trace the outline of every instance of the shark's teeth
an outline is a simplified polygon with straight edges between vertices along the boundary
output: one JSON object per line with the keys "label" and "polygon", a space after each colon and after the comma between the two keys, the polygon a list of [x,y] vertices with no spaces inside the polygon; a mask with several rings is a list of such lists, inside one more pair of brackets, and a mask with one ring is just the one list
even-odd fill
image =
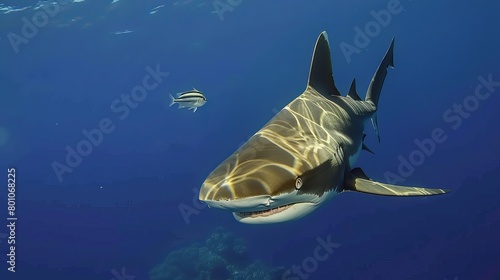
{"label": "shark's teeth", "polygon": [[292,206],[294,204],[287,204],[289,205],[278,206],[280,207],[272,208],[267,210],[248,212],[241,212],[235,213],[242,218],[244,218],[251,217],[249,218],[265,217],[270,216],[281,212],[286,210]]}

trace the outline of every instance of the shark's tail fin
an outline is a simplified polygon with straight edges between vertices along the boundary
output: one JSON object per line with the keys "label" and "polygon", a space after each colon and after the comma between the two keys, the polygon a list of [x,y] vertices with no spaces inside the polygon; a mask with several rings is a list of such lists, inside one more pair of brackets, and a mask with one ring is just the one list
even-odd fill
{"label": "shark's tail fin", "polygon": [[390,65],[390,67],[394,67],[393,57],[394,39],[393,38],[389,47],[382,61],[378,67],[372,79],[368,89],[366,95],[365,101],[372,102],[377,107],[381,91],[385,78],[387,74],[387,69]]}
{"label": "shark's tail fin", "polygon": [[[387,69],[389,66],[393,68],[394,67],[393,54],[394,42],[394,38],[393,38],[389,47],[382,61],[378,67],[372,79],[367,91],[365,101],[369,102],[373,104],[376,110],[378,109],[378,103],[380,95],[385,78],[387,74]],[[380,142],[380,138],[379,134],[377,118],[376,112],[372,117],[372,124],[378,137],[378,141]]]}

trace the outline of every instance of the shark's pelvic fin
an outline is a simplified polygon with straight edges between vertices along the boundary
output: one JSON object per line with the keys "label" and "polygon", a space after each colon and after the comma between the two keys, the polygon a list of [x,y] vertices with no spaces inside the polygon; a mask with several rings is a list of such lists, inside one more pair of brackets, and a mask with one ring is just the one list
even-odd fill
{"label": "shark's pelvic fin", "polygon": [[366,134],[364,133],[363,132],[362,143],[362,149],[369,152],[373,154],[376,154],[364,144],[364,139],[366,138]]}
{"label": "shark's pelvic fin", "polygon": [[353,80],[350,87],[348,94],[348,96],[355,100],[360,101],[362,100],[359,96],[356,91],[356,81],[354,78]]}
{"label": "shark's pelvic fin", "polygon": [[362,149],[372,154],[376,154],[363,143],[362,145]]}
{"label": "shark's pelvic fin", "polygon": [[389,184],[374,181],[367,177],[363,171],[359,168],[354,168],[346,177],[344,189],[347,190],[360,192],[378,195],[391,196],[426,196],[442,194],[449,192],[449,190],[441,189],[426,188],[416,187],[408,187]]}
{"label": "shark's pelvic fin", "polygon": [[314,51],[313,56],[311,63],[309,77],[308,82],[308,86],[313,88],[324,96],[328,98],[335,95],[339,96],[340,94],[334,83],[330,51],[330,48],[328,40],[327,33],[323,31],[317,40]]}

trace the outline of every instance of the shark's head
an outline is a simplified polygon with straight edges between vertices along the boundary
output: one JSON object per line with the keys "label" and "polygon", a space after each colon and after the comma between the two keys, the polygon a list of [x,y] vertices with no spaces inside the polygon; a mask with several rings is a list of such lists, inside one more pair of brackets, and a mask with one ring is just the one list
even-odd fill
{"label": "shark's head", "polygon": [[[204,182],[200,190],[199,199],[212,207],[225,209],[233,212],[234,217],[240,222],[253,224],[276,223],[297,219],[310,213],[330,197],[340,191],[340,184],[343,180],[344,173],[340,152],[335,159],[322,161],[317,155],[321,153],[304,145],[292,146],[290,142],[278,137],[267,136],[257,133],[247,142],[215,169]],[[316,156],[314,160],[309,160],[314,153]],[[334,182],[339,182],[337,186]]]}

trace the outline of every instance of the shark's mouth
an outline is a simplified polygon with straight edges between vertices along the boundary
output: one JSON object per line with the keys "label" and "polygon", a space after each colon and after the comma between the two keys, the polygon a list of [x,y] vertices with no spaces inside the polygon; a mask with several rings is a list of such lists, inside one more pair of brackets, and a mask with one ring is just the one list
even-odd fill
{"label": "shark's mouth", "polygon": [[296,203],[291,203],[293,204],[289,204],[269,209],[260,211],[244,212],[235,212],[234,214],[240,217],[241,218],[250,218],[267,217],[284,211],[288,209],[294,205]]}

